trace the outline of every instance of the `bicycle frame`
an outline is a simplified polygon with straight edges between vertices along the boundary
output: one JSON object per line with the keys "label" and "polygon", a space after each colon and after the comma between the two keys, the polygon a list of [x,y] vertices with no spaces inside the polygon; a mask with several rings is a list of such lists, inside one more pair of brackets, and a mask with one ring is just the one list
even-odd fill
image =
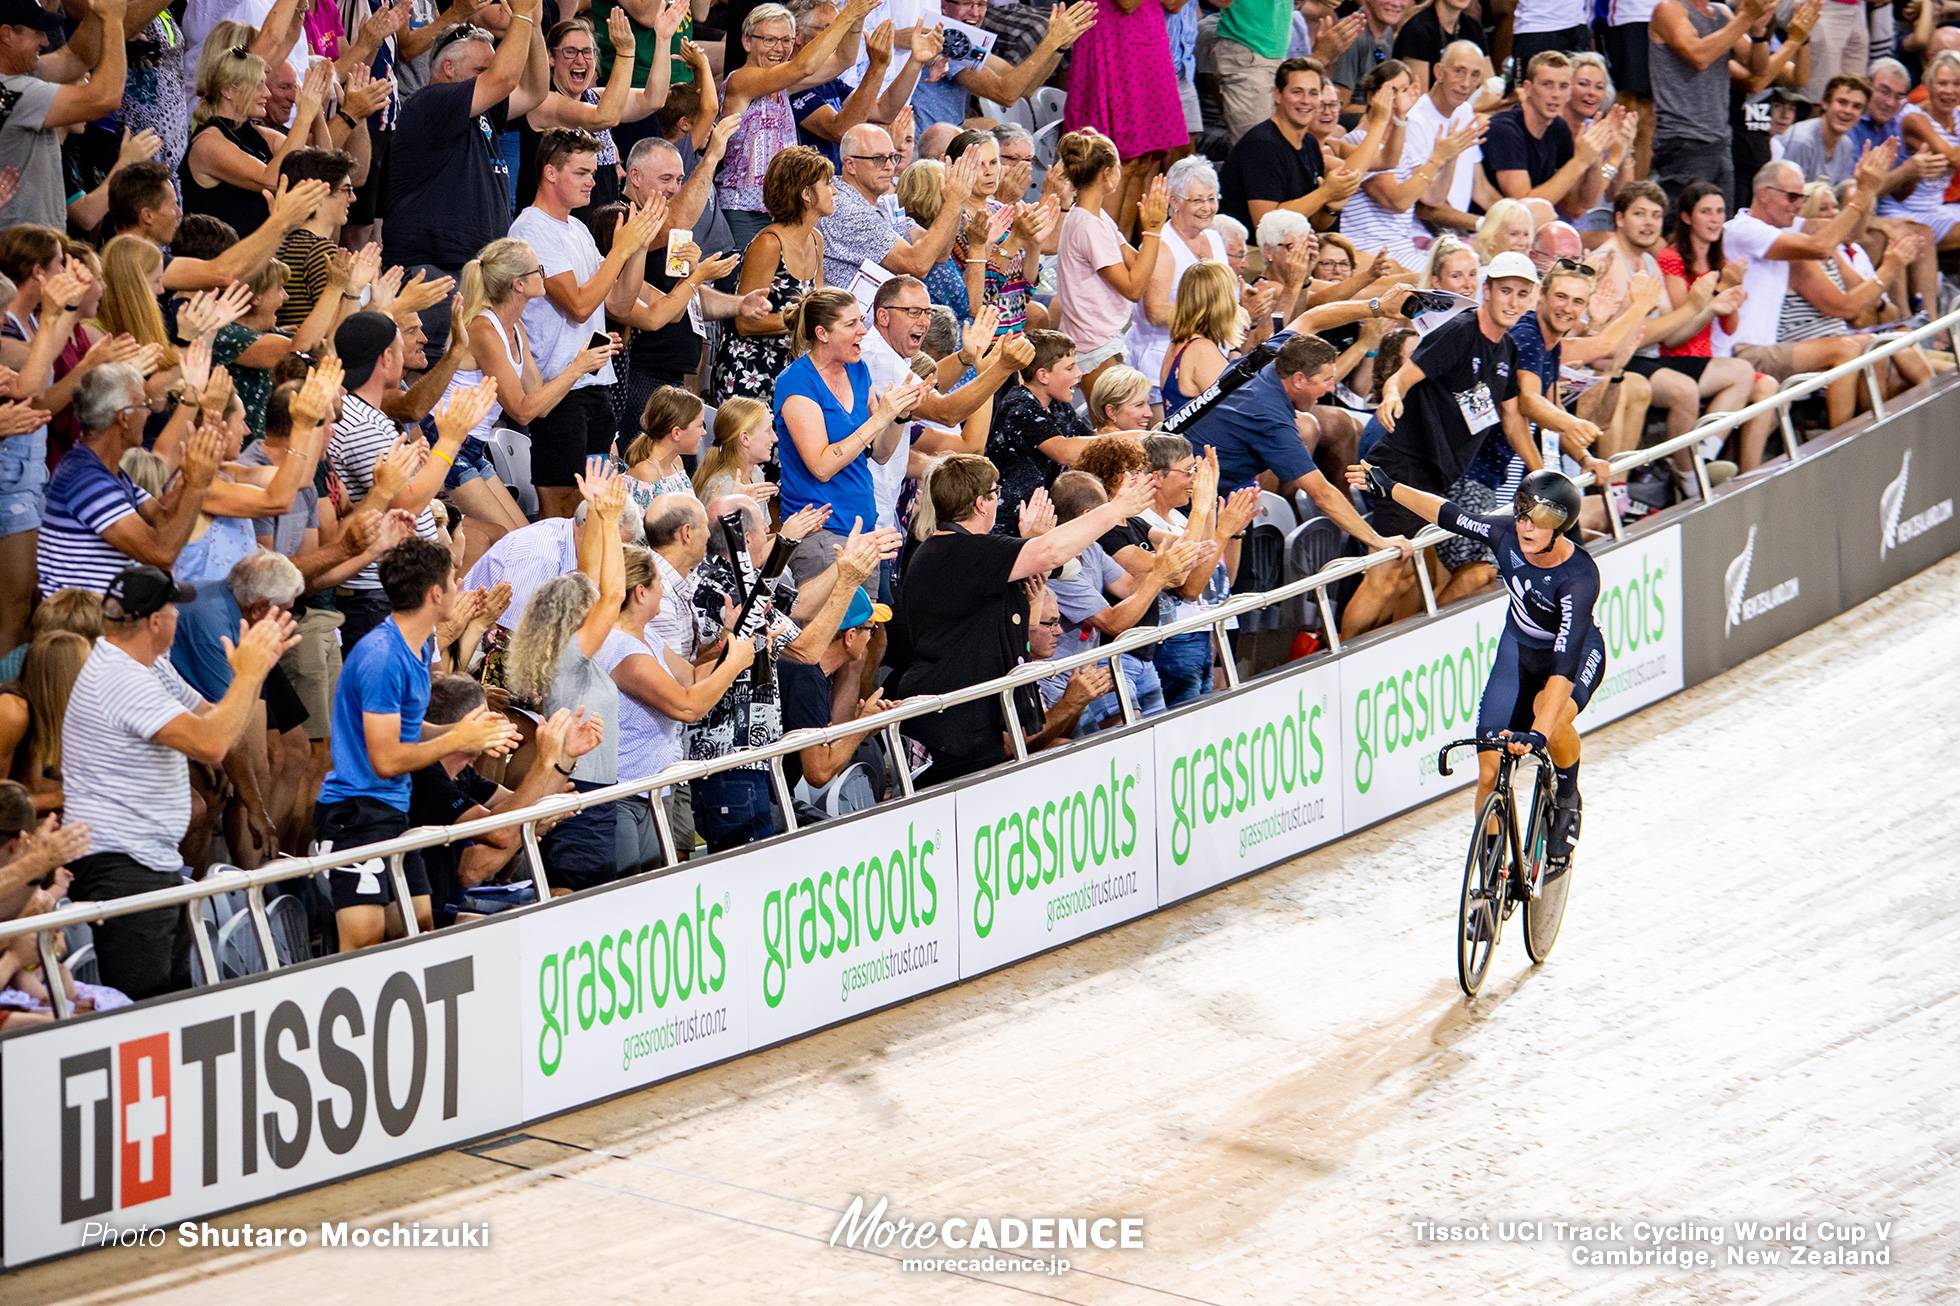
{"label": "bicycle frame", "polygon": [[1438,771],[1445,777],[1454,774],[1449,759],[1452,751],[1470,746],[1480,752],[1496,752],[1500,761],[1493,792],[1502,795],[1503,833],[1506,840],[1507,863],[1511,867],[1521,900],[1536,886],[1523,883],[1523,846],[1514,791],[1514,772],[1519,763],[1528,760],[1537,768],[1536,780],[1541,784],[1548,783],[1555,769],[1544,745],[1534,745],[1523,755],[1511,753],[1508,739],[1491,736],[1453,741],[1442,748],[1438,755]]}

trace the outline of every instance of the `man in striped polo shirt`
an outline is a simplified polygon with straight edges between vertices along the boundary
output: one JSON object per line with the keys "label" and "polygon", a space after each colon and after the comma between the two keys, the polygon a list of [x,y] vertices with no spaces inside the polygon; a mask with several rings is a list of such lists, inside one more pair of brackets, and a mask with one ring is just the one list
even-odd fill
{"label": "man in striped polo shirt", "polygon": [[[190,826],[191,802],[187,757],[216,768],[255,719],[264,678],[298,639],[291,616],[277,611],[254,624],[227,653],[233,679],[221,702],[211,705],[178,676],[167,657],[175,636],[178,604],[195,598],[195,591],[156,567],[140,565],[119,570],[105,585],[104,629],[75,683],[63,722],[62,747],[66,821],[92,827],[91,853],[72,862],[75,901],[109,900],[181,884],[182,859],[178,846]],[[98,921],[94,937],[101,981],[138,1000],[191,987],[188,915],[181,905]]]}
{"label": "man in striped polo shirt", "polygon": [[189,537],[222,455],[215,433],[187,440],[183,487],[175,507],[168,512],[119,470],[124,452],[140,446],[149,411],[141,373],[131,365],[113,362],[91,370],[79,383],[73,404],[84,437],[60,460],[49,483],[37,552],[40,593],[44,597],[65,586],[103,594],[112,579],[133,561],[169,570]]}

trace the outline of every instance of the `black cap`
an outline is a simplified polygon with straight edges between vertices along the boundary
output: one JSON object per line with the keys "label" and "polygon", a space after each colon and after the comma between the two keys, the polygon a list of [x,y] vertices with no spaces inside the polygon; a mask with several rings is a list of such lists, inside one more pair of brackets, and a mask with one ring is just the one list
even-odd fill
{"label": "black cap", "polygon": [[64,30],[62,17],[43,8],[33,0],[0,0],[0,25],[6,25],[36,28],[52,37],[60,37]]}
{"label": "black cap", "polygon": [[196,597],[194,586],[180,583],[163,571],[151,565],[135,565],[121,571],[110,583],[104,595],[103,616],[110,620],[139,620],[160,611],[166,604],[189,602]]}
{"label": "black cap", "polygon": [[391,317],[373,310],[365,310],[352,315],[339,325],[334,336],[335,353],[340,357],[344,368],[343,388],[350,391],[365,385],[372,375],[376,363],[398,336],[399,331]]}

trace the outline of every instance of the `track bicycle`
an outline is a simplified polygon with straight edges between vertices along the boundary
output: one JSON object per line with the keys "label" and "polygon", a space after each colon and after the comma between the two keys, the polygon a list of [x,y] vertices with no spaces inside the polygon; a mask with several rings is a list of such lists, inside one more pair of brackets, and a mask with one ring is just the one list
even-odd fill
{"label": "track bicycle", "polygon": [[[1498,752],[1499,764],[1495,787],[1478,812],[1469,845],[1459,905],[1456,952],[1459,983],[1467,997],[1478,993],[1506,922],[1521,902],[1525,905],[1525,947],[1533,964],[1542,964],[1550,954],[1560,928],[1570,885],[1570,867],[1545,878],[1552,802],[1556,780],[1553,764],[1543,745],[1534,745],[1523,755],[1510,753],[1506,737],[1492,736],[1455,741],[1443,747],[1438,756],[1439,773],[1450,776],[1450,753],[1461,748]],[[1513,785],[1515,768],[1524,760],[1536,766],[1534,789],[1524,839],[1520,839]]]}

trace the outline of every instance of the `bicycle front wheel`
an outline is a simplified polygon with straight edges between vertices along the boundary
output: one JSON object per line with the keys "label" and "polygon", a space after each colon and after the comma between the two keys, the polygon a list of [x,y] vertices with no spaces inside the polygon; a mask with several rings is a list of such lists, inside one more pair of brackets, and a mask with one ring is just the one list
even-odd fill
{"label": "bicycle front wheel", "polygon": [[1475,996],[1483,982],[1498,935],[1508,894],[1505,829],[1508,815],[1503,794],[1493,792],[1480,809],[1469,846],[1460,900],[1457,936],[1457,965],[1460,986],[1467,996]]}
{"label": "bicycle front wheel", "polygon": [[[1560,929],[1572,876],[1569,867],[1566,873],[1548,881],[1542,881],[1540,896],[1525,903],[1524,940],[1528,956],[1534,964],[1542,964],[1550,955]],[[1552,813],[1551,793],[1541,777],[1525,842],[1527,873],[1543,876],[1542,868],[1548,856],[1549,830]]]}

